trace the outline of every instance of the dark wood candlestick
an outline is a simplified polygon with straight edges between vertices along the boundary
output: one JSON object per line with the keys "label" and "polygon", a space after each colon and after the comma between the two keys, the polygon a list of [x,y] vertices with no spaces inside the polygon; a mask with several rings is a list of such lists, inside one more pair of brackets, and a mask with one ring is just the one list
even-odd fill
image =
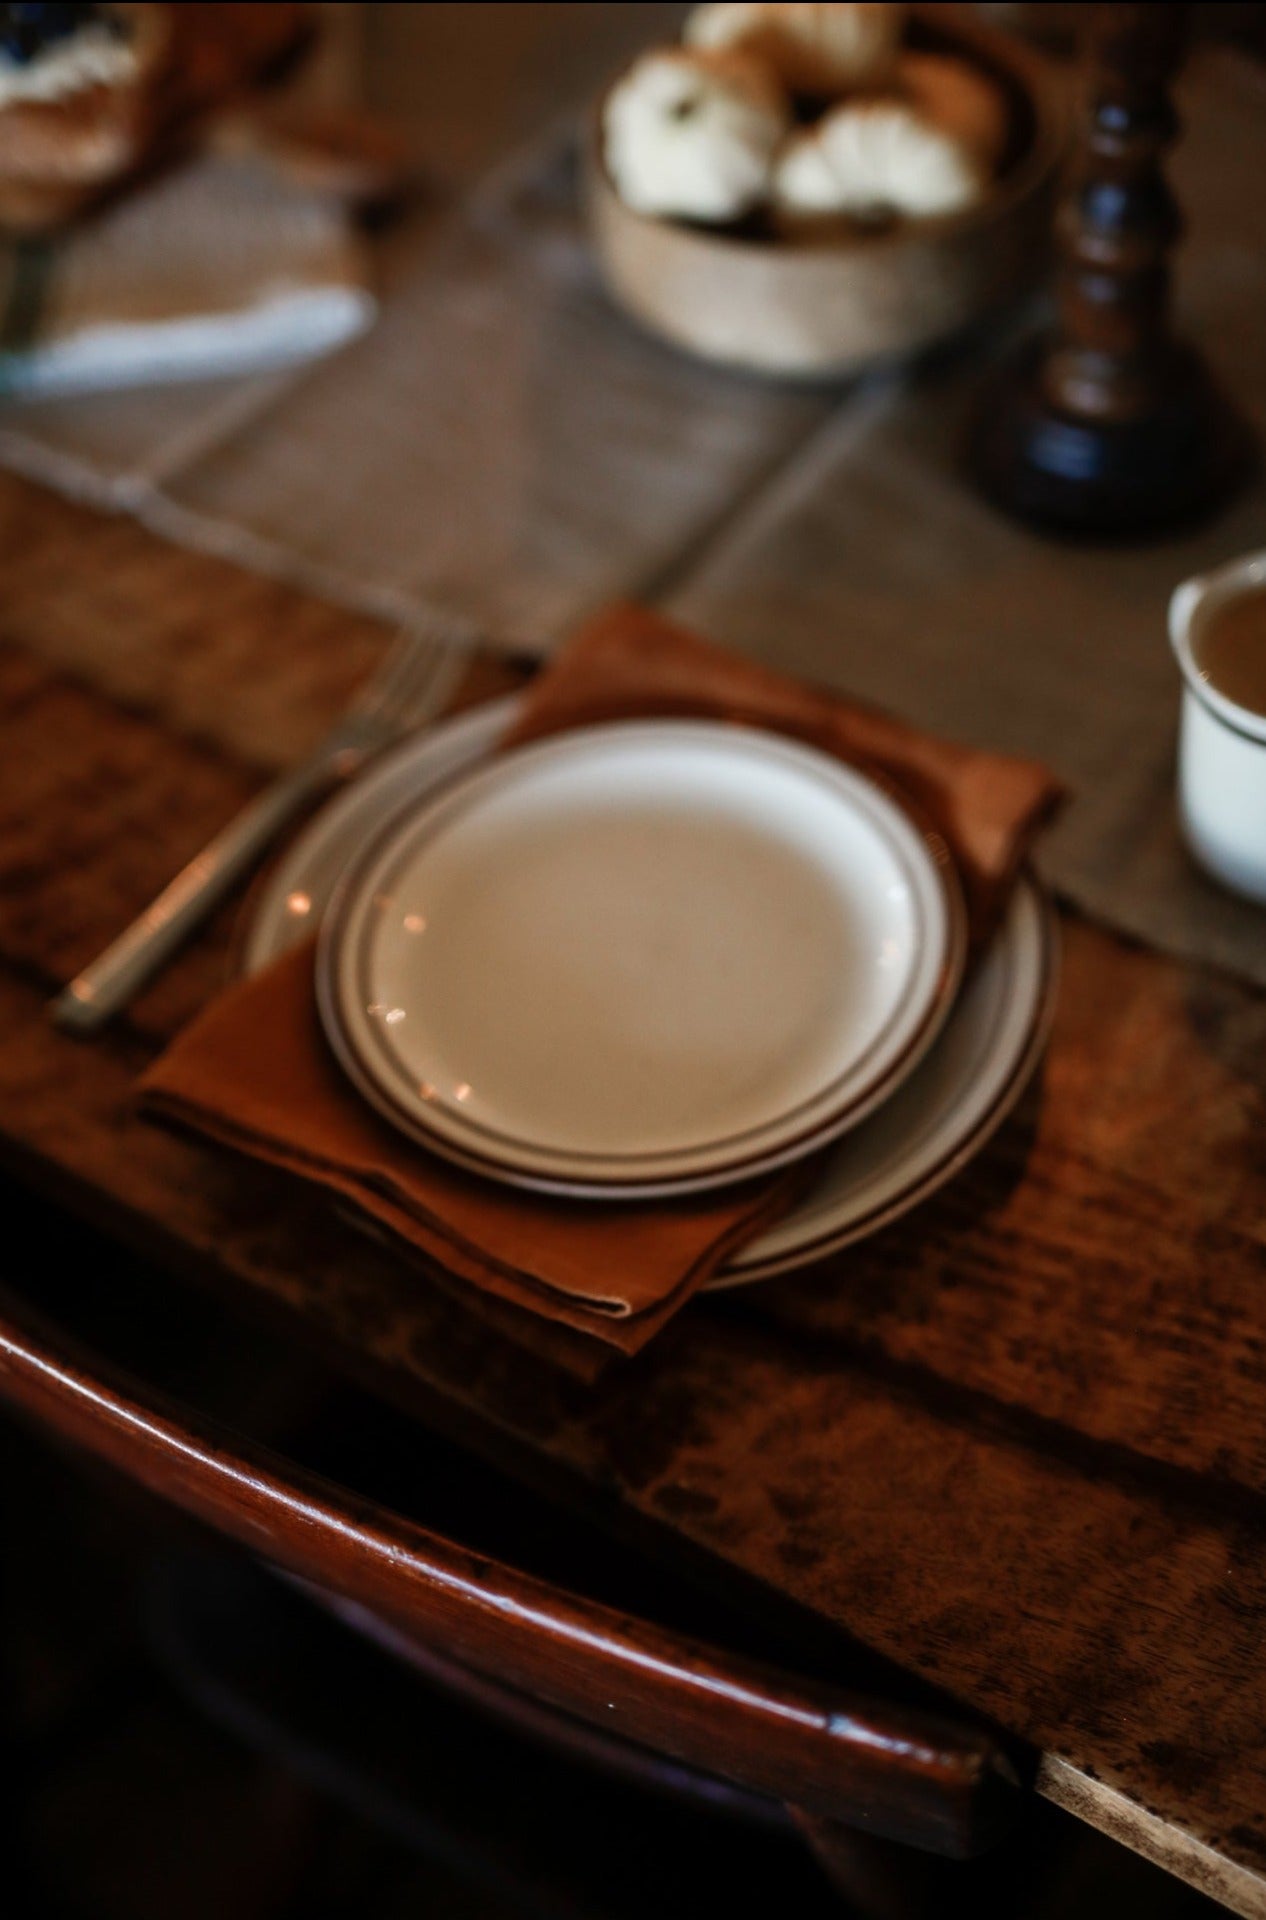
{"label": "dark wood candlestick", "polygon": [[1082,165],[1059,220],[1058,323],[1053,337],[1028,344],[984,399],[970,450],[975,474],[990,498],[1016,516],[1068,531],[1120,534],[1144,531],[1196,516],[1227,494],[1246,465],[1247,437],[1194,351],[1173,337],[1169,322],[1169,255],[1183,227],[1163,170],[1164,153],[1179,131],[1169,89],[1183,59],[1190,7],[1158,5],[1097,5],[1089,10],[1087,124]]}

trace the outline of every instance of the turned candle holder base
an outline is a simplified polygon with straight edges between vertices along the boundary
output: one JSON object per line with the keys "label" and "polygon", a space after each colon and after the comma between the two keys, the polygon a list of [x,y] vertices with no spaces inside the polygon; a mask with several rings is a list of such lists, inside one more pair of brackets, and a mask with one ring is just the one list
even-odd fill
{"label": "turned candle holder base", "polygon": [[1161,397],[1146,410],[1118,418],[1088,416],[1061,405],[1051,397],[1045,376],[1051,344],[1032,341],[990,386],[978,411],[968,455],[975,480],[987,497],[1012,516],[1062,533],[1124,538],[1191,522],[1219,507],[1243,480],[1251,462],[1251,437],[1192,349],[1174,347]]}
{"label": "turned candle holder base", "polygon": [[1057,222],[1060,261],[1055,287],[1058,322],[1050,338],[1030,345],[993,385],[978,416],[970,457],[978,484],[1007,513],[1067,533],[1113,536],[1142,535],[1200,517],[1223,502],[1251,465],[1250,437],[1194,352],[1175,339],[1169,320],[1170,257],[1182,231],[1182,217],[1165,175],[1164,156],[1180,130],[1170,90],[1182,62],[1191,8],[1184,5],[1099,4],[1087,12],[1084,137],[1074,180]]}

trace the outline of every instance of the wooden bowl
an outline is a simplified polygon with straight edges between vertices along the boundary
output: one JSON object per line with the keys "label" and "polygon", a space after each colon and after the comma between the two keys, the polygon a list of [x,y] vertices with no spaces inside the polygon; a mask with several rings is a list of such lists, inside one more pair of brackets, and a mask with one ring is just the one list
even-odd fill
{"label": "wooden bowl", "polygon": [[1041,54],[947,7],[913,7],[911,45],[964,56],[1000,82],[1012,106],[1012,138],[998,178],[986,199],[962,213],[821,237],[789,239],[760,229],[718,229],[636,213],[619,198],[602,158],[603,97],[592,119],[585,142],[584,195],[588,225],[604,279],[613,298],[648,329],[682,348],[727,366],[795,378],[848,375],[881,360],[910,355],[953,333],[1007,300],[1034,278],[1045,259],[1068,125],[1066,85]]}

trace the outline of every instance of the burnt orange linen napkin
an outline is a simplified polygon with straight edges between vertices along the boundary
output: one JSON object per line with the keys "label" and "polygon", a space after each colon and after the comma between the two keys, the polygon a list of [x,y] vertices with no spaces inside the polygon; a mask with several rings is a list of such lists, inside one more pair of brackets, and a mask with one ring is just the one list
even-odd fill
{"label": "burnt orange linen napkin", "polygon": [[806,1183],[801,1170],[679,1203],[596,1205],[530,1194],[467,1174],[417,1145],[380,1118],[348,1084],[325,1042],[315,998],[312,944],[306,942],[258,975],[234,984],[194,1021],[141,1080],[145,1107],[338,1193],[458,1279],[630,1353],[638,1349],[732,1250],[780,1214]]}
{"label": "burnt orange linen napkin", "polygon": [[[787,1210],[812,1178],[812,1165],[680,1202],[584,1203],[525,1193],[464,1173],[408,1140],[376,1115],[349,1086],[326,1046],[316,1010],[311,947],[304,947],[228,990],[189,1027],[142,1079],[146,1107],[337,1193],[376,1225],[484,1297],[557,1327],[559,1361],[568,1365],[580,1334],[626,1353],[635,1352],[733,1252]],[[621,605],[599,616],[539,678],[506,745],[596,721],[660,714],[721,717],[786,732],[867,767],[909,790],[948,843],[962,874],[977,938],[991,925],[1031,836],[1059,797],[1051,776],[1030,763],[972,752],[911,731],[892,720],[737,660],[642,608]]]}

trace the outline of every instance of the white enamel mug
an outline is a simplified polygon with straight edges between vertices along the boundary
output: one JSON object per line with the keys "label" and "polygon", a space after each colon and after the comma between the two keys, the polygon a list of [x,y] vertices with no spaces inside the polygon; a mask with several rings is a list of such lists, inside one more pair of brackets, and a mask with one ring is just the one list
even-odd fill
{"label": "white enamel mug", "polygon": [[1266,904],[1266,716],[1241,706],[1224,695],[1205,678],[1199,662],[1199,639],[1213,613],[1226,601],[1252,589],[1266,589],[1266,552],[1259,552],[1182,583],[1172,596],[1169,612],[1170,640],[1184,678],[1179,757],[1179,801],[1182,830],[1193,855],[1215,879],[1253,900]]}

